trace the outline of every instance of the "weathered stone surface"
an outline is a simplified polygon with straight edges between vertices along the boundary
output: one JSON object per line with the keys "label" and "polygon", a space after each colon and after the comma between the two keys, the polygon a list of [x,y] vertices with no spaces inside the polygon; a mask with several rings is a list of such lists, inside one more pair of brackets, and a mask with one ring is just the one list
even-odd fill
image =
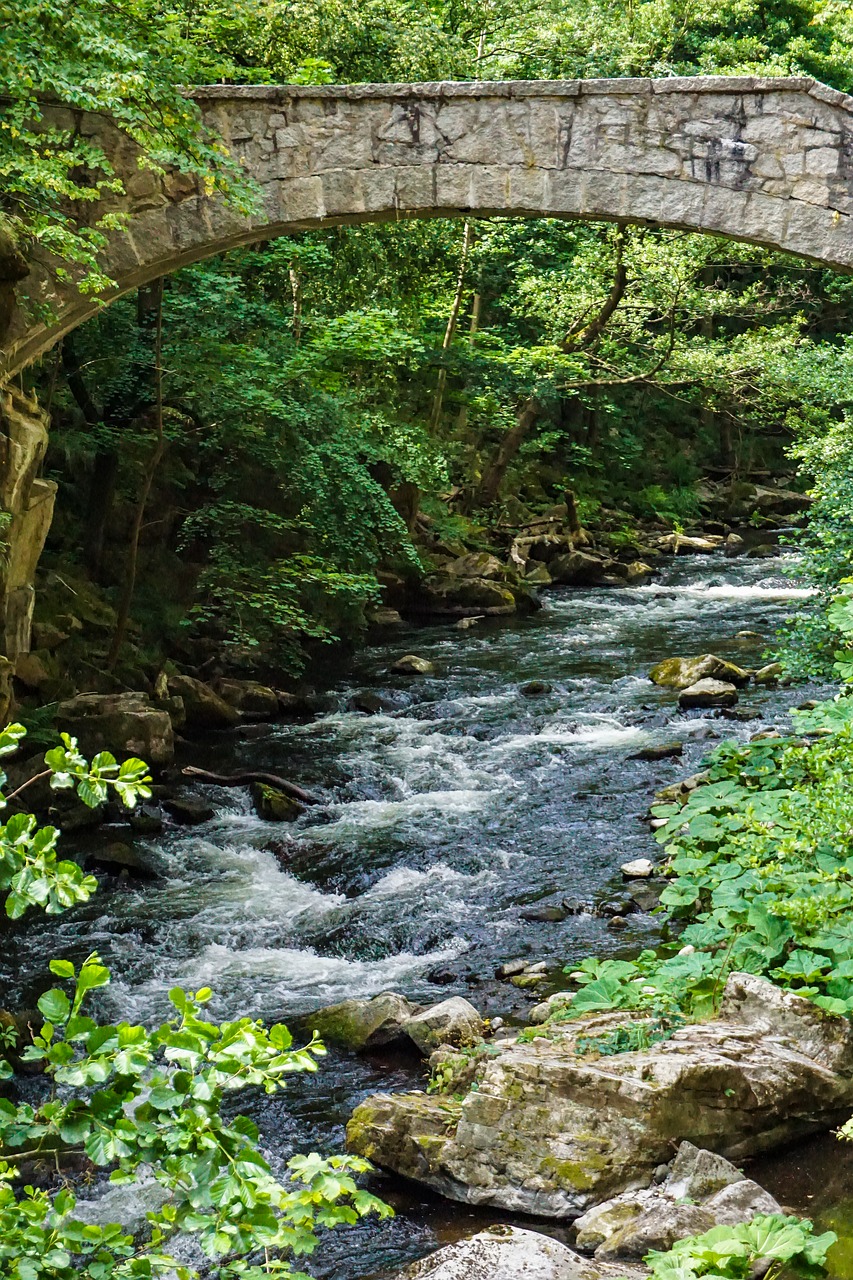
{"label": "weathered stone surface", "polygon": [[649,671],[649,680],[662,687],[683,690],[706,678],[726,681],[737,686],[747,684],[751,674],[735,664],[711,654],[706,654],[694,657],[674,657],[663,660]]}
{"label": "weathered stone surface", "polygon": [[588,1211],[575,1222],[578,1248],[594,1252],[596,1260],[641,1258],[651,1249],[666,1250],[677,1239],[704,1232],[717,1225],[734,1225],[749,1221],[757,1214],[780,1213],[780,1206],[773,1197],[720,1155],[683,1141],[669,1169],[663,1166],[664,1177],[660,1178],[656,1174],[651,1188],[626,1192]]}
{"label": "weathered stone surface", "polygon": [[322,1039],[353,1051],[377,1048],[401,1041],[405,1038],[404,1028],[417,1010],[405,997],[387,991],[370,999],[354,999],[316,1010],[305,1018],[306,1024],[319,1033]]}
{"label": "weathered stone surface", "polygon": [[390,669],[394,674],[413,675],[426,675],[434,673],[434,664],[429,660],[413,654],[403,656],[395,661]]}
{"label": "weathered stone surface", "polygon": [[683,709],[700,708],[727,707],[733,706],[737,701],[737,689],[731,682],[708,678],[703,678],[680,692],[678,700],[679,704]]}
{"label": "weathered stone surface", "polygon": [[187,795],[175,795],[164,800],[163,807],[176,822],[185,825],[198,825],[210,820],[215,815],[215,807],[208,802],[197,796]]}
{"label": "weathered stone surface", "polygon": [[595,1254],[596,1260],[636,1259],[640,1260],[651,1250],[668,1250],[676,1240],[703,1233],[715,1225],[713,1216],[706,1208],[696,1205],[678,1204],[657,1196],[653,1202],[597,1248]]}
{"label": "weathered stone surface", "polygon": [[[356,1108],[347,1131],[350,1148],[387,1168],[420,1181],[453,1199],[550,1217],[573,1216],[624,1191],[648,1187],[658,1166],[670,1159],[674,1144],[687,1141],[737,1160],[833,1125],[853,1105],[853,1028],[846,1019],[827,1016],[804,999],[784,993],[762,979],[736,973],[727,982],[719,1021],[679,1029],[669,1040],[649,1050],[599,1058],[575,1053],[577,1038],[612,1029],[619,1017],[611,1014],[564,1023],[560,1030],[526,1044],[513,1039],[468,1058],[466,1092],[454,1116],[450,1102],[439,1094],[378,1094]],[[458,1090],[452,1080],[447,1087],[451,1098]]]}
{"label": "weathered stone surface", "polygon": [[674,1199],[688,1199],[694,1201],[704,1201],[725,1188],[745,1180],[743,1174],[728,1160],[714,1152],[700,1148],[689,1142],[682,1142],[670,1168],[665,1185],[668,1194]]}
{"label": "weathered stone surface", "polygon": [[448,1245],[398,1273],[396,1280],[618,1280],[633,1280],[646,1272],[621,1266],[615,1267],[585,1259],[557,1241],[535,1232],[500,1224],[461,1242]]}
{"label": "weathered stone surface", "polygon": [[423,1054],[428,1055],[440,1046],[445,1044],[455,1046],[474,1043],[482,1039],[484,1027],[482,1019],[475,1007],[462,997],[452,997],[413,1016],[405,1023],[404,1031]]}
{"label": "weathered stone surface", "polygon": [[444,572],[452,576],[467,578],[480,578],[490,580],[503,580],[507,575],[507,568],[494,556],[486,552],[466,554],[452,561],[445,566]]}
{"label": "weathered stone surface", "polygon": [[60,703],[55,718],[56,728],[77,738],[82,750],[88,757],[102,750],[109,750],[118,757],[137,756],[154,766],[169,763],[174,757],[174,739],[171,719],[167,712],[152,706],[146,694],[131,692],[113,695],[84,694]]}
{"label": "weathered stone surface", "polygon": [[216,682],[215,691],[223,700],[242,714],[246,719],[263,720],[275,718],[279,712],[279,702],[277,693],[272,689],[255,681],[222,678]]}
{"label": "weathered stone surface", "polygon": [[[853,260],[846,150],[853,102],[810,79],[714,76],[690,78],[328,86],[210,86],[192,91],[206,123],[247,167],[263,193],[256,213],[247,215],[199,192],[197,181],[169,172],[161,177],[139,170],[135,145],[108,121],[81,113],[76,126],[107,152],[128,193],[104,197],[91,211],[128,214],[128,229],[114,235],[102,261],[118,295],[170,269],[240,244],[340,222],[460,213],[635,220],[728,235],[849,269]],[[103,302],[53,280],[47,261],[35,252],[28,277],[16,285],[23,263],[3,285],[1,371],[6,377],[45,351],[57,337],[95,313]],[[35,319],[20,305],[25,294],[46,304]]]}
{"label": "weathered stone surface", "polygon": [[762,667],[755,672],[754,677],[755,683],[759,685],[772,686],[776,684],[782,676],[784,672],[782,665],[777,662],[772,662]]}
{"label": "weathered stone surface", "polygon": [[618,568],[624,569],[628,566],[620,566],[614,561],[579,551],[572,551],[567,554],[559,555],[549,562],[548,569],[553,582],[566,585],[587,586],[606,585],[610,576]]}
{"label": "weathered stone surface", "polygon": [[448,575],[430,577],[420,584],[416,594],[409,600],[408,609],[415,614],[458,617],[473,616],[500,616],[514,613],[517,607],[515,595],[507,584],[489,579]]}
{"label": "weathered stone surface", "polygon": [[183,700],[187,728],[199,730],[217,730],[231,728],[240,721],[240,713],[212,688],[203,682],[184,674],[173,674],[168,677],[167,685],[169,693]]}

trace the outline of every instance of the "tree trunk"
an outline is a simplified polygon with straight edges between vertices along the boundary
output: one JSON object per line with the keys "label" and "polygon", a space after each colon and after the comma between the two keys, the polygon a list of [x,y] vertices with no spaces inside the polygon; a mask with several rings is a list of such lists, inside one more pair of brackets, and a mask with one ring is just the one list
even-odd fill
{"label": "tree trunk", "polygon": [[155,474],[164,454],[165,444],[163,416],[162,360],[163,281],[162,277],[152,287],[153,303],[155,310],[154,383],[155,400],[154,413],[156,440],[145,471],[131,530],[125,581],[110,649],[107,659],[107,670],[113,671],[125,639],[136,583],[139,541],[147,503],[151,490]]}
{"label": "tree trunk", "polygon": [[[462,248],[455,292],[442,344],[442,352],[446,353],[452,344],[456,330],[462,302],[467,265],[473,238],[473,223],[467,219],[464,224]],[[436,431],[440,421],[446,384],[446,367],[442,366],[439,370],[437,384],[430,417],[429,426],[431,432]]]}
{"label": "tree trunk", "polygon": [[539,416],[540,408],[538,401],[531,396],[518,407],[515,425],[503,436],[494,461],[484,474],[478,491],[476,506],[481,507],[488,507],[496,501],[509,466],[516,456],[525,439]]}

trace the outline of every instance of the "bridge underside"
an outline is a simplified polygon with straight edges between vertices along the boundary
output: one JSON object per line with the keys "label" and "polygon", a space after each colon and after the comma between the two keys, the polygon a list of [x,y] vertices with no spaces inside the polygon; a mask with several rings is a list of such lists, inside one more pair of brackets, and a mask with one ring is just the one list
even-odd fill
{"label": "bridge underside", "polygon": [[[160,177],[140,167],[134,143],[105,121],[61,110],[55,114],[100,142],[124,182],[126,194],[92,211],[119,210],[128,215],[127,229],[114,236],[103,265],[117,285],[110,297],[94,300],[57,285],[48,263],[35,260],[24,280],[6,279],[6,334],[0,333],[0,372],[7,376],[30,362],[114,297],[182,266],[237,246],[299,231],[349,223],[472,215],[620,220],[716,234],[788,252],[846,271],[853,268],[853,99],[809,80],[703,77],[687,79],[362,86],[211,87],[194,91],[206,122],[241,160],[259,188],[258,210],[243,218],[180,173]],[[33,319],[47,308],[54,318],[47,322]]]}

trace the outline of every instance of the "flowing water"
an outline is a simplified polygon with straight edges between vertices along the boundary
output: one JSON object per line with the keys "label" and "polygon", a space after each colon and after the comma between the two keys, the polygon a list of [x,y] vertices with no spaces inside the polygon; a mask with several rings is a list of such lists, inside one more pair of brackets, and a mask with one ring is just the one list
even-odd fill
{"label": "flowing water", "polygon": [[[522,1017],[532,1000],[493,977],[496,964],[520,956],[558,968],[587,954],[634,948],[656,935],[654,917],[634,913],[617,935],[606,912],[625,898],[618,867],[629,857],[656,855],[656,846],[642,818],[654,790],[693,771],[715,742],[783,721],[787,707],[810,695],[804,690],[745,689],[733,718],[677,711],[674,694],[648,682],[648,668],[667,655],[713,652],[753,666],[804,592],[782,574],[782,561],[701,558],[673,560],[652,585],[630,589],[550,592],[541,612],[524,619],[489,621],[463,632],[447,624],[405,633],[362,651],[327,695],[327,710],[309,723],[260,726],[192,745],[191,761],[217,770],[258,768],[286,775],[320,796],[323,802],[291,826],[262,822],[241,790],[203,789],[218,807],[215,818],[200,828],[171,827],[145,843],[145,855],[159,875],[148,882],[106,883],[86,908],[20,928],[0,956],[0,982],[19,1002],[28,999],[50,956],[99,950],[114,972],[104,1012],[144,1021],[163,1014],[170,985],[215,988],[214,1014],[292,1019],[324,1004],[392,989],[426,1002],[464,993],[488,1016]],[[418,1084],[422,1066],[407,1059],[360,1059],[333,1053],[317,1076],[255,1106],[267,1143],[282,1159],[296,1150],[340,1147],[344,1122],[355,1103],[369,1092]],[[483,1221],[468,1210],[392,1185],[380,1188],[404,1209],[395,1221],[331,1235],[311,1265],[316,1276],[352,1280],[393,1268]],[[393,658],[412,650],[434,662],[434,675],[409,679],[387,673]],[[684,742],[683,757],[650,763],[631,758],[642,747],[675,740]],[[348,708],[357,693],[379,696],[382,710],[368,715]],[[564,920],[531,921],[532,910],[566,903],[570,909]],[[534,679],[546,687],[534,697],[520,687]],[[735,638],[745,628],[765,638]]]}

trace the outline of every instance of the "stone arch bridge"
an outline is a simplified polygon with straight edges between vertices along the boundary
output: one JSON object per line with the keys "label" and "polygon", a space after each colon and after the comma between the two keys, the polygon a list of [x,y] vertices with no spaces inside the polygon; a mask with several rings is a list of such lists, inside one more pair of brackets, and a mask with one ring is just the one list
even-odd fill
{"label": "stone arch bridge", "polygon": [[[107,121],[56,107],[54,118],[98,139],[124,180],[127,195],[111,198],[130,218],[104,254],[104,269],[116,283],[112,298],[182,266],[238,245],[335,224],[467,214],[623,220],[719,234],[790,252],[845,271],[853,268],[853,99],[809,79],[697,78],[335,86],[214,86],[192,91],[206,122],[241,159],[261,190],[260,206],[252,217],[241,216],[182,175],[157,176],[138,167],[135,144]],[[35,478],[46,441],[46,425],[34,409],[7,390],[0,446],[0,503],[12,517],[10,560],[0,592],[0,621],[6,653],[11,657],[28,648],[34,566],[50,520],[52,497],[48,483]],[[8,379],[104,304],[57,285],[45,263],[24,263],[0,249],[0,379]],[[53,319],[35,320],[48,309]]]}

